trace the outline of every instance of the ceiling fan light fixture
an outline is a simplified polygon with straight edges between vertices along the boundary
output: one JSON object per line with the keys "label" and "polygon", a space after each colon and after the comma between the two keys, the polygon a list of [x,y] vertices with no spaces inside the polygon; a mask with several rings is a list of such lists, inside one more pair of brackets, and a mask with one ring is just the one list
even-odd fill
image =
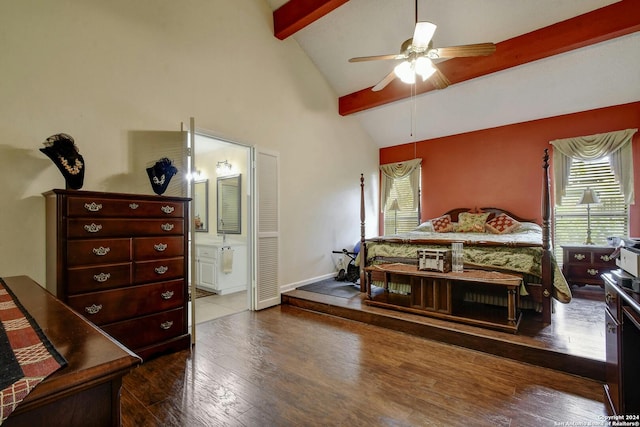
{"label": "ceiling fan light fixture", "polygon": [[414,62],[404,61],[399,64],[394,68],[394,72],[398,78],[400,78],[402,82],[409,84],[415,83],[415,77]]}
{"label": "ceiling fan light fixture", "polygon": [[416,59],[415,64],[415,73],[421,76],[423,82],[427,79],[436,71],[432,64],[431,60],[425,57],[421,56]]}
{"label": "ceiling fan light fixture", "polygon": [[414,51],[419,52],[423,52],[427,49],[432,38],[438,26],[430,22],[417,22],[415,27],[412,44]]}

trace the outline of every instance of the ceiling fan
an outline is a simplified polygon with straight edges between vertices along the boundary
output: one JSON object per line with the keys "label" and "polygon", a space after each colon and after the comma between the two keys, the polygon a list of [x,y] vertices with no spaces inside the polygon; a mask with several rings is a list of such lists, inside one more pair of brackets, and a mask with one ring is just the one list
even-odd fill
{"label": "ceiling fan", "polygon": [[429,78],[436,89],[444,89],[451,83],[432,61],[435,59],[461,57],[488,56],[495,52],[497,46],[493,43],[482,43],[448,47],[434,48],[432,39],[437,26],[430,22],[419,22],[418,17],[417,0],[415,6],[416,23],[413,37],[402,43],[399,54],[380,55],[350,58],[348,62],[359,62],[379,60],[403,60],[384,78],[371,89],[379,92],[397,77],[407,84],[415,84],[417,74],[424,81]]}

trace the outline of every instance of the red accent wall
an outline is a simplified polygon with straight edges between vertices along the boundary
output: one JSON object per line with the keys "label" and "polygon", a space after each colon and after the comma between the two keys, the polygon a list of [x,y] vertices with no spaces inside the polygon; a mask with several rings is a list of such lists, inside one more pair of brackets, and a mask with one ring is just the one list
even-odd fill
{"label": "red accent wall", "polygon": [[[552,158],[551,140],[640,127],[640,102],[626,104],[509,125],[385,148],[380,149],[380,164],[399,162],[415,158],[422,158],[422,219],[426,220],[437,216],[450,209],[458,207],[501,207],[511,211],[516,215],[541,221],[542,158],[544,149],[549,147]],[[640,236],[640,149],[640,132],[634,135],[633,146],[636,204],[630,207],[630,236]],[[552,180],[552,166],[549,171]]]}

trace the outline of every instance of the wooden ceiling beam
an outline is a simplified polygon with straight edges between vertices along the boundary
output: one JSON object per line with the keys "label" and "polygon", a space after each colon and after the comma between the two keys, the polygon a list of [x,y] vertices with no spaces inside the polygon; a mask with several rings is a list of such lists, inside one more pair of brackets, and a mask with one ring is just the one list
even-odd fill
{"label": "wooden ceiling beam", "polygon": [[279,8],[273,12],[274,35],[279,39],[283,40],[301,29],[334,10],[349,0],[290,0]]}
{"label": "wooden ceiling beam", "polygon": [[[487,57],[457,58],[438,63],[439,68],[453,84],[457,83],[555,55],[640,31],[640,11],[637,0],[624,0],[590,12],[499,43],[495,53]],[[368,88],[343,96],[339,98],[339,113],[345,116],[407,98],[411,96],[410,86],[396,79],[381,91],[375,92]],[[420,94],[435,90],[434,86],[428,81],[416,83],[416,93]]]}

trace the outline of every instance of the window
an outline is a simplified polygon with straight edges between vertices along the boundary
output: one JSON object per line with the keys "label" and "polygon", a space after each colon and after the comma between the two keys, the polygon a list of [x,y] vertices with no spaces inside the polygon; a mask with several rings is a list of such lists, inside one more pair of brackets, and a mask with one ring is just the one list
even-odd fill
{"label": "window", "polygon": [[610,165],[608,157],[589,162],[573,159],[566,191],[566,195],[562,197],[562,204],[555,207],[554,226],[554,251],[557,260],[562,260],[562,244],[581,244],[586,241],[588,228],[587,205],[579,205],[584,189],[590,188],[596,192],[600,199],[600,203],[590,205],[591,241],[598,245],[605,245],[607,236],[628,236],[628,207],[625,203],[619,184],[616,180]]}
{"label": "window", "polygon": [[[410,175],[400,178],[394,178],[390,193],[384,208],[384,234],[393,234],[411,231],[419,225],[418,220],[419,203],[416,203],[418,208],[413,208],[414,205],[413,194],[410,183]],[[397,200],[398,210],[392,210],[393,203]]]}

